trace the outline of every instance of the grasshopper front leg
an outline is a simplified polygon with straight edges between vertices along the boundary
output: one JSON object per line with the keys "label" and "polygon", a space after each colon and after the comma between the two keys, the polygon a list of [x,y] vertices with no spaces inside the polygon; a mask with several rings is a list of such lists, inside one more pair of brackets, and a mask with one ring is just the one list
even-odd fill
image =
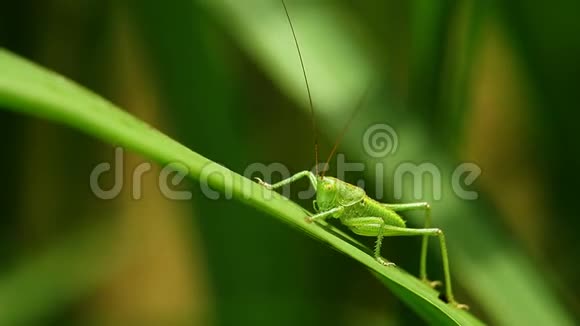
{"label": "grasshopper front leg", "polygon": [[[295,174],[289,178],[280,181],[274,184],[265,183],[262,179],[255,177],[259,184],[267,188],[268,189],[273,190],[283,186],[287,185],[296,181],[304,177],[308,177],[310,182],[315,190],[317,187],[317,179],[315,175],[311,172],[307,170]],[[307,223],[310,223],[317,219],[325,218],[325,217],[330,215],[338,211],[332,211],[323,212],[319,214],[312,216],[307,216],[305,219]]]}
{"label": "grasshopper front leg", "polygon": [[343,210],[345,206],[338,206],[338,207],[319,213],[312,216],[307,216],[305,219],[307,223],[311,223],[315,221],[322,220],[329,216],[339,212]]}
{"label": "grasshopper front leg", "polygon": [[258,183],[267,188],[271,190],[277,189],[278,188],[296,181],[304,177],[308,177],[310,182],[316,190],[317,182],[316,176],[311,172],[306,170],[298,173],[297,173],[289,178],[280,181],[274,184],[269,184],[265,182],[261,179],[259,178],[255,178],[258,182]]}

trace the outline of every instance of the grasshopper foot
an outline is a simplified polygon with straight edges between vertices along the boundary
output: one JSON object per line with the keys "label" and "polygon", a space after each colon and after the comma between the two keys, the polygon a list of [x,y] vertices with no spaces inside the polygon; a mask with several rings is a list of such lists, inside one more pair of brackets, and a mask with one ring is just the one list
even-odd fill
{"label": "grasshopper foot", "polygon": [[315,220],[311,217],[313,216],[307,216],[304,218],[305,222],[309,224],[313,222]]}
{"label": "grasshopper foot", "polygon": [[394,263],[390,262],[385,259],[381,257],[376,257],[376,260],[381,264],[384,266],[391,267],[395,267],[396,265]]}
{"label": "grasshopper foot", "polygon": [[422,279],[422,282],[426,284],[430,287],[435,289],[436,288],[442,286],[442,282],[437,280],[435,281],[431,281],[427,279]]}
{"label": "grasshopper foot", "polygon": [[452,306],[455,308],[462,310],[469,310],[469,306],[465,304],[462,304],[458,302],[453,299],[449,300],[447,296],[445,294],[441,293],[439,297],[439,299],[443,300],[443,301]]}
{"label": "grasshopper foot", "polygon": [[271,190],[272,189],[272,185],[265,182],[261,179],[257,177],[255,177],[255,178],[259,184],[265,187],[266,188]]}
{"label": "grasshopper foot", "polygon": [[469,306],[468,305],[459,303],[454,301],[454,302],[449,303],[452,305],[456,308],[462,310],[469,310]]}

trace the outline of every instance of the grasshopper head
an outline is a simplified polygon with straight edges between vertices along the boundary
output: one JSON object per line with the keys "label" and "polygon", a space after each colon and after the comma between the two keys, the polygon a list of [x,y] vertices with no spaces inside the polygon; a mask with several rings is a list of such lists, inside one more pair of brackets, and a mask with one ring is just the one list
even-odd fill
{"label": "grasshopper head", "polygon": [[339,187],[338,180],[332,177],[318,176],[317,179],[317,192],[316,201],[319,211],[325,211],[330,209],[336,207],[337,201],[337,196],[339,191]]}
{"label": "grasshopper head", "polygon": [[364,199],[365,195],[365,191],[363,189],[351,184],[345,182],[333,177],[319,176],[317,179],[317,197],[316,202],[319,211],[324,211],[341,206],[349,206],[357,203]]}

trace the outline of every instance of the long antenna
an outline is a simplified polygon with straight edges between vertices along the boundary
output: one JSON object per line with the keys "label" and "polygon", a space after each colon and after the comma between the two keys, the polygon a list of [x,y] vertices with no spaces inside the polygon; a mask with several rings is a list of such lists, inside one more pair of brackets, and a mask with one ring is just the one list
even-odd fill
{"label": "long antenna", "polygon": [[350,126],[355,117],[362,107],[369,92],[369,87],[367,87],[364,93],[359,100],[356,107],[353,111],[347,122],[341,131],[330,153],[322,171],[322,177],[328,168],[330,160],[336,151],[339,145]]}
{"label": "long antenna", "polygon": [[312,119],[312,124],[314,135],[314,141],[315,161],[316,165],[315,166],[316,175],[319,175],[318,162],[318,134],[317,127],[314,114],[314,110],[312,98],[310,88],[308,81],[303,59],[294,28],[288,11],[284,0],[281,0],[283,6],[291,29],[300,61],[304,79],[308,95],[310,108]]}

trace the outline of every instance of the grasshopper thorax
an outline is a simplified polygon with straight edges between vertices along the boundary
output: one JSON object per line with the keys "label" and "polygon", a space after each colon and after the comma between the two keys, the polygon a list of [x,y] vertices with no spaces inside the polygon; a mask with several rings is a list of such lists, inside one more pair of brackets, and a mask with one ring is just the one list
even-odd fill
{"label": "grasshopper thorax", "polygon": [[346,206],[354,204],[361,201],[366,195],[364,190],[334,177],[318,176],[317,179],[317,190],[316,203],[319,211],[325,211],[340,206]]}

